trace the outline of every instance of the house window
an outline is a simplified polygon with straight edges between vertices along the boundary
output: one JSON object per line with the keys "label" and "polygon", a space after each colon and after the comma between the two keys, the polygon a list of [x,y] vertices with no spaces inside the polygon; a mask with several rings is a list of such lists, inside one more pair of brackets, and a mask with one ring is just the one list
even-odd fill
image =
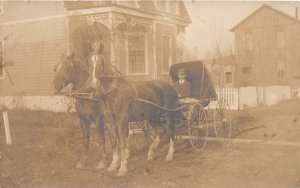
{"label": "house window", "polygon": [[168,7],[168,10],[167,11],[173,14],[176,14],[176,9],[177,1],[168,1],[168,5],[167,3]]}
{"label": "house window", "polygon": [[232,72],[225,72],[225,82],[228,84],[232,83]]}
{"label": "house window", "polygon": [[242,68],[241,66],[242,79],[245,81],[247,81],[251,79],[252,73],[252,67],[250,66],[243,66]]}
{"label": "house window", "polygon": [[245,75],[250,75],[252,72],[252,70],[250,66],[244,66],[246,67],[242,67],[242,74]]}
{"label": "house window", "polygon": [[161,43],[162,41],[162,58],[163,72],[166,73],[169,71],[169,68],[172,63],[172,53],[171,48],[172,50],[171,46],[172,48],[171,37],[168,35],[163,35],[162,38]]}
{"label": "house window", "polygon": [[167,1],[162,0],[158,0],[156,1],[157,9],[161,11],[166,11],[167,5]]}
{"label": "house window", "polygon": [[0,15],[4,14],[3,13],[3,1],[0,1]]}
{"label": "house window", "polygon": [[146,41],[146,35],[141,34],[137,34],[135,35],[128,35],[127,46],[127,73],[130,74],[145,74],[147,73],[146,66]]}
{"label": "house window", "polygon": [[4,42],[0,41],[0,79],[3,78],[4,78],[4,64],[3,49],[3,43]]}
{"label": "house window", "polygon": [[167,12],[173,14],[178,14],[179,12],[179,5],[177,1],[170,1],[160,0],[156,0],[155,3],[156,9],[160,11]]}
{"label": "house window", "polygon": [[254,46],[254,40],[253,33],[246,33],[245,38],[245,46],[246,50],[253,50]]}
{"label": "house window", "polygon": [[286,36],[285,32],[281,31],[277,31],[276,35],[277,37],[276,44],[277,48],[285,48],[286,46]]}
{"label": "house window", "polygon": [[286,78],[286,73],[285,69],[286,70],[284,61],[282,60],[277,60],[277,80],[280,82],[285,80]]}

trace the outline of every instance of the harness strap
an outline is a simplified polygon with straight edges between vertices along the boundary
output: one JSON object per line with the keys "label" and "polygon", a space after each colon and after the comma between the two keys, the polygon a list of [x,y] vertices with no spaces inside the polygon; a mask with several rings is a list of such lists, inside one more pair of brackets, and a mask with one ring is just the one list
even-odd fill
{"label": "harness strap", "polygon": [[173,112],[178,111],[185,108],[189,106],[190,105],[184,105],[180,107],[175,109],[171,109],[165,108],[161,106],[159,106],[159,105],[147,100],[139,98],[137,98],[136,101],[138,101],[150,104],[163,110]]}
{"label": "harness strap", "polygon": [[113,64],[109,62],[109,63],[111,66],[119,75],[118,77],[120,77],[126,81],[126,82],[132,86],[135,92],[135,99],[139,98],[138,97],[138,93],[136,87],[132,84],[135,83],[141,83],[139,82],[134,82],[127,79],[125,75],[120,72]]}
{"label": "harness strap", "polygon": [[117,81],[114,79],[113,78],[113,82],[111,86],[111,87],[104,92],[103,92],[100,94],[104,96],[108,94],[115,89],[119,89],[115,86],[117,85]]}
{"label": "harness strap", "polygon": [[82,92],[89,88],[92,80],[92,78],[90,75],[87,80],[83,86],[79,89],[73,92],[76,93]]}

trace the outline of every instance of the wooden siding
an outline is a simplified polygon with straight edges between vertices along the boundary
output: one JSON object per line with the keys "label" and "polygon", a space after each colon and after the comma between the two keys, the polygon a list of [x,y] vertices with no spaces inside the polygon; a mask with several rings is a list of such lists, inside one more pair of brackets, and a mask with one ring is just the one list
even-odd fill
{"label": "wooden siding", "polygon": [[0,17],[0,23],[10,22],[15,21],[25,21],[29,19],[46,17],[47,16],[60,15],[65,14],[65,10],[63,6],[63,2],[61,1],[4,1],[3,6],[3,13]]}
{"label": "wooden siding", "polygon": [[[278,84],[287,85],[291,85],[294,76],[300,74],[300,57],[299,53],[300,49],[300,23],[289,17],[281,14],[267,6],[250,17],[236,28],[235,27],[236,60],[238,65],[237,78],[238,84],[239,86],[258,85],[273,85]],[[286,68],[285,73],[286,77],[286,81],[278,82],[277,75],[276,62],[280,59],[286,63]],[[241,78],[241,67],[245,65],[252,65],[252,76],[249,81],[243,81]],[[277,48],[277,32],[283,31],[286,35],[284,48]],[[250,50],[246,48],[246,33],[253,33],[253,44],[254,48]]]}
{"label": "wooden siding", "polygon": [[52,95],[52,80],[54,75],[53,70],[54,65],[59,62],[62,53],[67,51],[67,43],[66,18],[56,18],[51,20],[36,22],[24,23],[2,28],[2,35],[7,36],[4,41],[4,53],[5,61],[13,61],[15,65],[7,67],[7,68],[15,85],[10,84],[7,78],[3,80],[0,80],[0,96],[13,95]]}
{"label": "wooden siding", "polygon": [[[11,85],[7,77],[0,79],[0,96],[29,95],[39,96],[52,94],[52,80],[54,75],[53,70],[54,65],[59,61],[60,55],[73,47],[68,44],[72,37],[72,32],[78,24],[75,19],[68,20],[66,16],[67,12],[64,7],[64,3],[60,1],[5,1],[3,7],[3,15],[0,15],[0,36],[4,42],[4,53],[5,61],[11,61],[15,64],[7,67],[15,85]],[[171,35],[172,41],[172,62],[176,64],[176,43],[177,27],[184,27],[190,23],[190,19],[184,6],[183,2],[180,2],[180,16],[162,14],[165,16],[169,16],[170,20],[179,25],[169,23],[161,22],[150,19],[146,23],[148,28],[147,31],[148,74],[135,76],[131,75],[126,75],[126,53],[125,42],[126,38],[122,38],[117,32],[115,35],[115,61],[117,68],[123,72],[128,79],[137,81],[153,79],[154,71],[154,67],[157,66],[158,79],[167,79],[167,74],[162,74],[161,64],[160,43],[160,35],[165,34]],[[149,2],[138,1],[141,9],[140,10],[150,9]],[[106,60],[110,60],[110,44],[105,49]],[[154,24],[157,30],[153,33]],[[141,12],[142,17],[147,13]],[[159,13],[154,10],[153,11],[159,16]],[[155,41],[152,37],[156,35]],[[79,18],[84,15],[78,15]],[[151,13],[151,16],[155,15]]]}

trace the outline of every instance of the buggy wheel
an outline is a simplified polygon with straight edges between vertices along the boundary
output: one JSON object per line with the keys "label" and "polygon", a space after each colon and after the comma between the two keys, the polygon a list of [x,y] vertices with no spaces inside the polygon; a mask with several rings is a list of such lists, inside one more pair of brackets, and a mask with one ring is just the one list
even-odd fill
{"label": "buggy wheel", "polygon": [[196,105],[191,105],[189,111],[188,127],[188,131],[190,139],[190,142],[193,148],[197,151],[201,151],[206,145],[206,138],[208,134],[207,118],[206,113],[202,105],[198,104],[194,104]]}
{"label": "buggy wheel", "polygon": [[228,140],[230,138],[231,132],[231,122],[228,116],[229,105],[226,99],[222,98],[218,100],[217,103],[216,107],[214,111],[214,125],[216,137],[218,138],[218,140],[223,142]]}
{"label": "buggy wheel", "polygon": [[189,146],[189,141],[188,141],[185,139],[184,139],[188,134],[188,128],[187,130],[188,125],[188,121],[187,119],[184,119],[176,121],[176,126],[175,137],[176,145],[183,148],[187,146],[188,144]]}
{"label": "buggy wheel", "polygon": [[132,147],[136,150],[141,150],[148,149],[149,147],[152,143],[155,137],[155,132],[153,128],[151,127],[147,121],[140,121],[131,123],[133,125],[131,128],[132,135],[130,137]]}
{"label": "buggy wheel", "polygon": [[148,121],[145,120],[143,123],[142,128],[144,136],[144,140],[147,146],[147,148],[152,144],[154,140],[156,135],[155,132],[155,131],[151,126]]}

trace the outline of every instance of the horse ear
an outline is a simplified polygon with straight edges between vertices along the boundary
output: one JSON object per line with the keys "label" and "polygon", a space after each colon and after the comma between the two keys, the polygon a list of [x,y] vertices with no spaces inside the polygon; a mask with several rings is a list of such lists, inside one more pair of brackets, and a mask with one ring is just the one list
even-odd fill
{"label": "horse ear", "polygon": [[59,65],[57,63],[54,67],[54,68],[53,72],[57,72],[58,70]]}
{"label": "horse ear", "polygon": [[70,59],[74,59],[75,55],[75,52],[73,50],[71,54],[69,57]]}
{"label": "horse ear", "polygon": [[61,59],[65,59],[66,56],[63,52],[61,55]]}

